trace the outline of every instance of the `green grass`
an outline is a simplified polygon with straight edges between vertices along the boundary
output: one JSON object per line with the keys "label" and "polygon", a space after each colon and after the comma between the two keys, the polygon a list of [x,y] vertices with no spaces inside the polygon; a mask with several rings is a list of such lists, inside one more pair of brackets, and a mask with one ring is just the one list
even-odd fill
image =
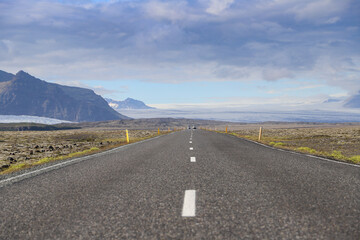
{"label": "green grass", "polygon": [[341,160],[342,159],[346,159],[346,157],[339,151],[334,150],[330,155],[330,157],[334,157],[333,158]]}
{"label": "green grass", "polygon": [[1,174],[5,174],[17,171],[23,169],[33,166],[39,165],[54,161],[67,159],[69,158],[81,156],[96,152],[100,150],[99,148],[95,147],[79,152],[69,153],[71,154],[61,156],[53,157],[47,157],[43,158],[36,162],[32,163],[21,163],[13,165],[12,165],[7,169],[1,172],[0,173]]}
{"label": "green grass", "polygon": [[279,147],[287,145],[286,144],[282,142],[270,142],[269,144],[275,147]]}
{"label": "green grass", "polygon": [[0,174],[4,174],[9,173],[20,170],[20,169],[24,169],[24,168],[28,167],[28,164],[24,163],[20,163],[18,164],[12,165],[11,164],[9,168],[0,173]]}
{"label": "green grass", "polygon": [[355,163],[360,164],[360,155],[358,155],[350,157],[350,161],[354,162]]}
{"label": "green grass", "polygon": [[38,165],[46,163],[53,161],[66,159],[80,156],[84,155],[100,150],[100,149],[96,147],[92,147],[94,148],[89,149],[79,152],[69,153],[71,154],[61,156],[53,157],[47,157],[43,158],[36,162],[31,165]]}
{"label": "green grass", "polygon": [[314,154],[318,153],[316,150],[308,147],[298,147],[296,150],[309,153]]}

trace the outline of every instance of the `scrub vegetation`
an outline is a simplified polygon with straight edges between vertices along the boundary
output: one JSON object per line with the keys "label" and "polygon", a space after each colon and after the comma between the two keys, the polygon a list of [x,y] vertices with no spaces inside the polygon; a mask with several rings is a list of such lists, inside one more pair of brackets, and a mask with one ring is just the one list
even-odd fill
{"label": "scrub vegetation", "polygon": [[[87,155],[117,147],[127,144],[125,130],[117,129],[79,129],[51,131],[4,131],[0,132],[0,174],[5,174],[45,163]],[[129,130],[130,142],[135,142],[157,136],[159,131],[155,130]],[[160,132],[160,134],[165,134],[169,132],[165,130]]]}
{"label": "scrub vegetation", "polygon": [[[360,125],[347,125],[339,126],[337,125],[325,127],[321,125],[317,126],[302,127],[294,126],[290,127],[285,125],[282,127],[278,125],[276,127],[263,125],[262,137],[260,142],[271,146],[300,152],[337,160],[360,164]],[[259,131],[259,125],[255,127],[240,127],[227,133],[240,137],[256,141],[258,141]]]}

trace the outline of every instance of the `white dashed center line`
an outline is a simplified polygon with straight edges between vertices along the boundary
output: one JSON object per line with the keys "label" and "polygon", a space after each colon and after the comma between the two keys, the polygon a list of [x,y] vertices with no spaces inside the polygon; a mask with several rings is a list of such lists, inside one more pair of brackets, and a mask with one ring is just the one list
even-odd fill
{"label": "white dashed center line", "polygon": [[190,145],[192,142],[193,141],[189,141]]}
{"label": "white dashed center line", "polygon": [[190,162],[196,162],[196,158],[194,157],[190,157]]}
{"label": "white dashed center line", "polygon": [[185,193],[183,206],[182,213],[182,217],[195,217],[196,201],[196,190],[186,190]]}
{"label": "white dashed center line", "polygon": [[193,150],[193,147],[188,148],[191,150]]}

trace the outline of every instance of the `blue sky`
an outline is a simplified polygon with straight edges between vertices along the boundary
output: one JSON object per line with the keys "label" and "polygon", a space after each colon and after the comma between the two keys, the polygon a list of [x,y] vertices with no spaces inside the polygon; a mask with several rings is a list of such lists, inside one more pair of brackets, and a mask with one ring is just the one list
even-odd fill
{"label": "blue sky", "polygon": [[[287,95],[293,98],[310,98],[315,95],[320,96],[320,99],[343,97],[347,93],[336,87],[321,85],[314,85],[312,80],[300,80],[292,82],[285,79],[274,82],[261,81],[243,82],[230,81],[214,82],[189,82],[177,83],[145,82],[134,80],[113,81],[105,83],[108,89],[117,89],[113,92],[98,88],[99,91],[105,91],[107,97],[117,99],[115,98],[130,96],[133,98],[142,100],[153,105],[174,103],[175,104],[186,103],[184,104],[199,103],[203,104],[205,103],[234,102],[238,99],[243,98],[249,99],[255,97],[255,98],[268,99],[278,98]],[[83,81],[86,85],[95,87],[104,86],[104,81]]]}
{"label": "blue sky", "polygon": [[97,94],[119,100],[129,97],[139,99],[157,107],[174,108],[182,104],[201,106],[253,105],[268,103],[273,105],[286,103],[304,106],[322,102],[329,98],[344,99],[360,91],[360,2],[355,0],[194,0],[163,1],[159,0],[123,0],[119,1],[81,0],[76,1],[60,0],[1,0],[0,5],[0,69],[14,73],[21,69],[39,78],[62,84],[92,88]]}

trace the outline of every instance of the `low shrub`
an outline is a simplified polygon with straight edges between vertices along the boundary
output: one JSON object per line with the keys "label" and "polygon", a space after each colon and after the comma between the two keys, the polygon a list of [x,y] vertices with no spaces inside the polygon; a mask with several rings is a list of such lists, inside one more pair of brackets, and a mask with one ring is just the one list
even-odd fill
{"label": "low shrub", "polygon": [[339,151],[334,150],[331,154],[330,156],[336,159],[341,159],[339,160],[343,159],[346,159],[346,157]]}
{"label": "low shrub", "polygon": [[357,156],[353,156],[350,158],[350,162],[351,161],[355,163],[360,163],[360,155],[355,155]]}
{"label": "low shrub", "polygon": [[275,147],[285,146],[286,144],[282,142],[270,142],[269,144]]}
{"label": "low shrub", "polygon": [[303,152],[307,152],[312,154],[316,154],[318,152],[316,150],[308,147],[300,147],[296,149]]}

